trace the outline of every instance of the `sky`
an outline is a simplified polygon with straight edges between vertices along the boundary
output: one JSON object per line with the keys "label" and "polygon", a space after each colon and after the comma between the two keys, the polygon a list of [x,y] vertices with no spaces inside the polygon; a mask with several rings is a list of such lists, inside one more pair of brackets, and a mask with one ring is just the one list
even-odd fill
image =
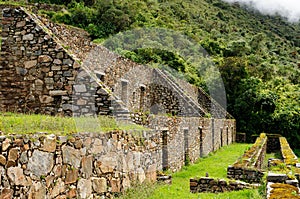
{"label": "sky", "polygon": [[222,0],[231,3],[235,2],[239,2],[243,4],[250,5],[250,6],[255,8],[264,14],[268,14],[273,15],[277,13],[287,18],[291,22],[298,22],[300,19],[300,0]]}

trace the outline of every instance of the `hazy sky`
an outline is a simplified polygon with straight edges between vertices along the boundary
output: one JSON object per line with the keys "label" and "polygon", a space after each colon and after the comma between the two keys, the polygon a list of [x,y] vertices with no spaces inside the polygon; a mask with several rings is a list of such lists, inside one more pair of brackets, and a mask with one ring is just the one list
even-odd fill
{"label": "hazy sky", "polygon": [[267,14],[273,14],[278,13],[283,16],[288,18],[290,22],[291,21],[296,22],[294,21],[299,21],[300,17],[300,0],[222,0],[231,3],[235,2],[239,2],[244,4],[253,6],[261,12]]}

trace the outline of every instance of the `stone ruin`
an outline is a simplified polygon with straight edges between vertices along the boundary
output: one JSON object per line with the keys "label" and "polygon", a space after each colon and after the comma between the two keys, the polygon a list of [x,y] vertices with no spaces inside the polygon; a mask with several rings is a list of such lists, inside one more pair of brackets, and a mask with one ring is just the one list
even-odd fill
{"label": "stone ruin", "polygon": [[[21,7],[1,5],[2,15],[0,71],[0,111],[4,111],[69,116],[87,116],[110,115],[122,120],[147,126],[150,130],[143,131],[137,139],[131,136],[130,132],[122,131],[96,135],[92,133],[83,134],[79,133],[68,139],[63,136],[49,135],[17,136],[1,136],[0,162],[1,198],[24,198],[28,193],[31,198],[48,195],[50,198],[71,198],[108,197],[123,191],[135,182],[156,181],[156,172],[168,169],[172,171],[179,170],[187,159],[193,162],[209,153],[235,141],[235,120],[216,102],[202,90],[175,78],[167,72],[135,63],[118,55],[99,45],[92,43],[87,33],[79,29],[53,23]],[[209,114],[212,118],[205,118]]]}

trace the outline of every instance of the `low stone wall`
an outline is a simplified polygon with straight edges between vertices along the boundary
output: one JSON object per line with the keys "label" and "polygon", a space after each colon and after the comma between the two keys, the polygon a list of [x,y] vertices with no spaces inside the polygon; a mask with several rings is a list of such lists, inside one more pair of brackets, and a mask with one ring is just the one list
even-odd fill
{"label": "low stone wall", "polygon": [[220,179],[215,179],[207,177],[203,177],[199,179],[190,179],[190,192],[193,193],[209,192],[214,193],[219,193],[231,191],[236,191],[244,189],[246,189],[256,188],[260,185],[255,185],[246,183],[241,181],[231,181],[227,182],[226,180]]}
{"label": "low stone wall", "polygon": [[267,199],[275,199],[279,198],[298,199],[300,198],[300,192],[299,188],[294,186],[294,185],[279,183],[274,183],[270,182],[268,183],[267,184]]}
{"label": "low stone wall", "polygon": [[267,145],[267,139],[266,134],[262,134],[258,137],[256,141],[250,149],[244,153],[244,155],[231,166],[228,166],[227,173],[227,177],[233,179],[242,180],[248,182],[260,182],[263,176],[263,172],[261,171],[260,170],[264,161]]}
{"label": "low stone wall", "polygon": [[79,134],[72,136],[38,135],[10,136],[1,136],[0,157],[0,182],[1,198],[45,198],[46,195],[49,198],[89,198],[97,196],[111,197],[113,193],[120,192],[129,187],[135,182],[142,182],[146,180],[152,181],[156,181],[156,171],[162,169],[161,162],[162,156],[161,152],[160,135],[152,132],[143,132],[141,137],[133,137],[129,132],[115,131],[114,132],[103,134]]}
{"label": "low stone wall", "polygon": [[280,144],[281,154],[283,158],[284,163],[287,165],[296,165],[297,162],[298,164],[298,158],[294,153],[292,149],[290,148],[289,144],[286,139],[285,137],[281,137],[279,138]]}
{"label": "low stone wall", "polygon": [[231,179],[243,180],[243,181],[251,183],[255,182],[256,183],[260,183],[264,174],[263,172],[259,170],[246,168],[242,168],[230,166],[228,166],[227,171],[227,177]]}

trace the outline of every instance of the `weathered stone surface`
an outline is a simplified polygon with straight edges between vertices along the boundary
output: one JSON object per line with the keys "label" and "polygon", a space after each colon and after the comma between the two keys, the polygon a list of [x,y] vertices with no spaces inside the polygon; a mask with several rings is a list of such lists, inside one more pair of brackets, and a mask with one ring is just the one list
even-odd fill
{"label": "weathered stone surface", "polygon": [[120,180],[118,179],[114,179],[114,177],[111,181],[111,186],[112,192],[116,192],[114,193],[119,192],[121,191],[121,187]]}
{"label": "weathered stone surface", "polygon": [[33,173],[36,177],[44,176],[48,174],[51,170],[53,167],[54,162],[54,158],[52,153],[42,152],[44,151],[35,150],[32,155],[32,156],[29,160],[28,166],[27,169],[28,171]]}
{"label": "weathered stone surface", "polygon": [[21,67],[16,67],[16,73],[19,75],[23,75],[23,76],[27,74],[28,71],[25,69]]}
{"label": "weathered stone surface", "polygon": [[50,197],[53,198],[54,198],[59,195],[59,194],[64,192],[65,190],[65,185],[63,181],[62,181],[60,177],[55,183],[55,185],[53,189],[52,190],[51,192],[50,190]]}
{"label": "weathered stone surface", "polygon": [[48,188],[53,185],[53,183],[55,178],[56,177],[52,175],[48,175],[45,179],[46,181],[46,187]]}
{"label": "weathered stone surface", "polygon": [[76,93],[80,93],[87,92],[86,86],[83,84],[79,85],[74,85],[74,88]]}
{"label": "weathered stone surface", "polygon": [[52,96],[54,96],[67,95],[67,91],[61,90],[53,90],[48,93]]}
{"label": "weathered stone surface", "polygon": [[54,59],[53,63],[56,64],[60,65],[61,63],[62,65],[62,61],[59,59]]}
{"label": "weathered stone surface", "polygon": [[13,197],[13,190],[12,189],[8,189],[6,188],[2,190],[1,193],[0,198],[3,199],[12,199]]}
{"label": "weathered stone surface", "polygon": [[28,181],[27,181],[22,169],[18,167],[11,167],[7,169],[7,174],[11,182],[15,185],[27,186],[28,185]]}
{"label": "weathered stone surface", "polygon": [[80,179],[77,184],[77,191],[79,195],[79,197],[83,199],[88,198],[91,196],[92,192],[92,184],[91,180],[81,179]]}
{"label": "weathered stone surface", "polygon": [[94,191],[99,194],[107,192],[107,181],[106,179],[102,177],[103,178],[97,178],[95,177],[91,179],[92,181],[92,186]]}
{"label": "weathered stone surface", "polygon": [[56,136],[52,134],[53,135],[47,135],[45,139],[44,138],[44,142],[42,150],[48,152],[54,152],[56,149]]}
{"label": "weathered stone surface", "polygon": [[28,159],[27,152],[22,152],[19,159],[20,163],[24,164],[28,163]]}
{"label": "weathered stone surface", "polygon": [[40,55],[38,58],[38,62],[46,63],[49,62],[53,61],[53,60],[50,56],[46,55]]}
{"label": "weathered stone surface", "polygon": [[98,172],[99,174],[104,173],[109,173],[113,172],[115,168],[117,168],[118,163],[116,159],[117,155],[118,154],[113,153],[109,153],[111,154],[104,155],[97,161],[96,166],[96,170],[100,169],[100,172]]}
{"label": "weathered stone surface", "polygon": [[25,68],[28,69],[32,68],[32,67],[36,66],[37,62],[37,60],[32,60],[28,61],[25,61],[24,64]]}
{"label": "weathered stone surface", "polygon": [[75,149],[72,147],[64,145],[63,147],[62,145],[62,149],[63,161],[65,164],[71,164],[69,165],[76,167],[74,168],[78,168],[80,167],[81,159],[81,154],[80,150]]}
{"label": "weathered stone surface", "polygon": [[26,21],[20,21],[16,23],[16,28],[24,27],[26,25]]}
{"label": "weathered stone surface", "polygon": [[151,182],[155,182],[157,177],[157,170],[156,165],[150,165],[147,170],[146,173],[146,179],[147,179]]}
{"label": "weathered stone surface", "polygon": [[76,187],[71,187],[68,192],[67,195],[68,198],[75,198],[77,194],[76,191]]}
{"label": "weathered stone surface", "polygon": [[9,150],[8,160],[11,161],[16,161],[18,158],[18,149],[17,148],[13,148]]}
{"label": "weathered stone surface", "polygon": [[78,170],[76,169],[71,170],[67,171],[65,182],[65,184],[71,184],[76,182],[78,177]]}
{"label": "weathered stone surface", "polygon": [[30,189],[28,195],[28,199],[45,199],[47,198],[46,189],[42,183],[40,182],[36,182],[35,184],[34,182]]}
{"label": "weathered stone surface", "polygon": [[34,35],[30,33],[31,34],[23,35],[23,38],[21,38],[25,41],[29,40],[33,40],[34,36]]}
{"label": "weathered stone surface", "polygon": [[11,140],[7,138],[2,142],[2,151],[6,151],[10,146]]}
{"label": "weathered stone surface", "polygon": [[69,59],[63,59],[63,64],[65,64],[71,66],[73,64],[73,60]]}
{"label": "weathered stone surface", "polygon": [[82,159],[82,172],[84,177],[87,178],[91,177],[93,173],[93,156],[89,155],[91,156],[84,156]]}
{"label": "weathered stone surface", "polygon": [[95,139],[93,145],[92,143],[91,152],[93,154],[97,154],[102,152],[103,150],[103,145],[101,140],[99,139]]}
{"label": "weathered stone surface", "polygon": [[2,166],[6,165],[6,160],[5,156],[1,155],[0,156],[0,165],[4,165]]}
{"label": "weathered stone surface", "polygon": [[137,171],[137,178],[140,183],[143,183],[144,182],[146,178],[144,170],[142,168],[138,168]]}
{"label": "weathered stone surface", "polygon": [[54,98],[50,96],[46,95],[42,95],[44,96],[39,96],[40,102],[43,104],[48,104],[54,101]]}

